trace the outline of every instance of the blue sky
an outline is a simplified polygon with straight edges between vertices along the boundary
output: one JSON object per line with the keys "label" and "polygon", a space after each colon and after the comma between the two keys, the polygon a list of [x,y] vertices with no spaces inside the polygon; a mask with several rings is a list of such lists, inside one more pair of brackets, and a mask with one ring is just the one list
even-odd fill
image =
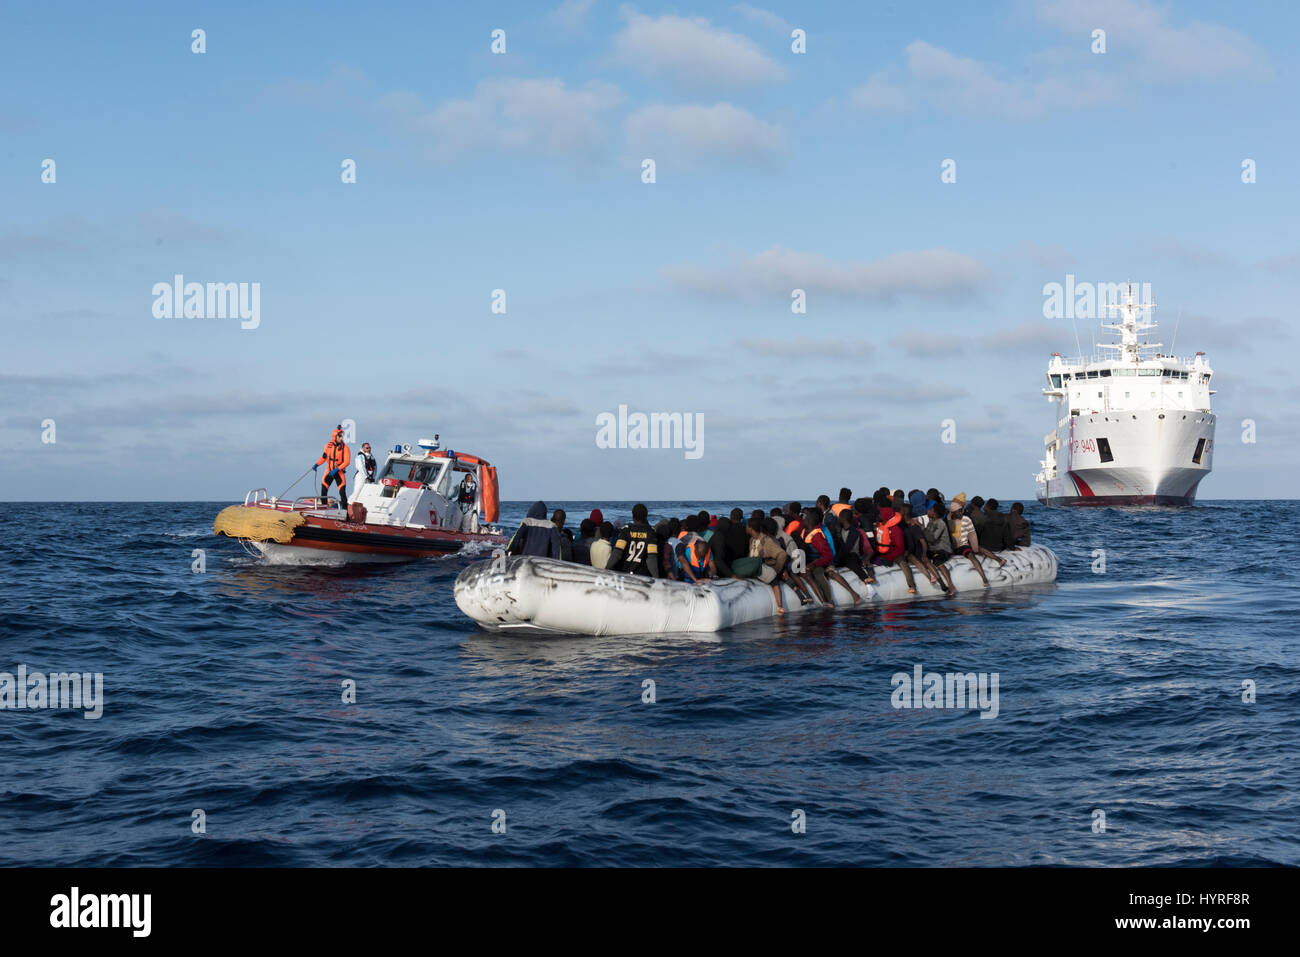
{"label": "blue sky", "polygon": [[[376,448],[434,433],[499,465],[505,499],[779,499],[882,484],[1027,498],[1053,412],[1040,393],[1048,354],[1075,352],[1070,321],[1043,319],[1043,284],[1065,280],[1151,282],[1164,343],[1208,352],[1216,368],[1218,443],[1202,498],[1289,497],[1299,465],[1293,310],[1300,289],[1295,88],[1288,61],[1300,17],[1289,5],[1152,4],[1133,0],[908,6],[557,2],[553,4],[270,4],[4,5],[0,18],[0,328],[0,499],[239,499],[250,486],[282,488],[313,461],[334,423],[349,417]],[[152,287],[180,273],[189,281],[260,283],[260,326],[243,330],[235,319],[155,319]],[[704,453],[597,448],[596,416],[619,408],[704,415]],[[794,287],[807,290],[807,314],[791,314]],[[492,290],[506,290],[506,314],[490,312]],[[1244,418],[1256,420],[1256,443],[1240,442]],[[942,420],[956,421],[957,442],[941,443]],[[1106,30],[1106,53],[1091,53],[1093,29]],[[356,184],[340,182],[343,160],[356,161]],[[806,54],[791,52],[793,29],[806,31]],[[656,183],[641,182],[644,158],[656,160]],[[1257,182],[1242,183],[1242,160],[1256,161]],[[940,182],[944,159],[956,161],[956,183]],[[191,52],[193,29],[206,31],[206,53]],[[506,53],[490,52],[494,29],[505,30]],[[43,420],[56,422],[56,442],[41,442]],[[56,182],[42,183],[43,160],[55,160]],[[1078,324],[1087,351],[1095,324]]]}

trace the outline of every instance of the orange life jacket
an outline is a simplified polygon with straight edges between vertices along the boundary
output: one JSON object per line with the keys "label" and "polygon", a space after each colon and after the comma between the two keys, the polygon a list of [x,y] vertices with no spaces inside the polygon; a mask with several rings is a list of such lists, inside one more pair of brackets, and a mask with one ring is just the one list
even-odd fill
{"label": "orange life jacket", "polygon": [[[706,574],[708,569],[708,557],[703,552],[700,546],[707,543],[703,538],[698,536],[686,545],[686,560],[697,577]],[[678,540],[684,539],[688,532],[684,531],[677,536]]]}
{"label": "orange life jacket", "polygon": [[850,510],[851,506],[847,503],[838,503],[831,506],[831,510],[836,516],[840,516],[846,511]]}
{"label": "orange life jacket", "polygon": [[892,546],[892,529],[901,523],[901,514],[896,512],[886,523],[875,523],[877,535],[876,550],[882,554],[888,552]]}
{"label": "orange life jacket", "polygon": [[[326,464],[330,470],[338,469],[341,473],[350,463],[350,451],[346,443],[341,441],[342,430],[335,430],[330,440],[325,444],[322,456],[318,461],[317,465]],[[337,439],[339,444],[334,444]]]}

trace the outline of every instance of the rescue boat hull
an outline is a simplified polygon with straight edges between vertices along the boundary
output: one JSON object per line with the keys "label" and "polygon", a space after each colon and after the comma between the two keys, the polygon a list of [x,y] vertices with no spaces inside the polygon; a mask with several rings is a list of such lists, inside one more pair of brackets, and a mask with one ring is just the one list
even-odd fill
{"label": "rescue boat hull", "polygon": [[349,521],[341,510],[331,510],[336,515],[300,511],[288,517],[257,505],[236,505],[223,510],[214,522],[214,533],[243,540],[269,562],[289,564],[326,564],[392,562],[408,561],[451,554],[473,545],[502,546],[508,541],[505,535],[490,531],[463,532],[434,528],[395,526]]}

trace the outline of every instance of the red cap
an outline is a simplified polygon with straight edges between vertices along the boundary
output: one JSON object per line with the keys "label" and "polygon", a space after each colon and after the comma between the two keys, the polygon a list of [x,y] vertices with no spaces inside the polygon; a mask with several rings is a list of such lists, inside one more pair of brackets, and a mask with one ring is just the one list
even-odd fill
{"label": "red cap", "polygon": [[603,525],[603,512],[598,508],[594,508],[590,514],[590,520],[597,526]]}

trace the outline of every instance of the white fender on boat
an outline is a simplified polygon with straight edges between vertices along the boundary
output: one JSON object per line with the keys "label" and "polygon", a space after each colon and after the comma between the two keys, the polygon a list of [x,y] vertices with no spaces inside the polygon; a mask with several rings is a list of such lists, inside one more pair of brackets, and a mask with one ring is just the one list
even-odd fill
{"label": "white fender on boat", "polygon": [[[628,575],[550,559],[524,556],[478,562],[465,569],[455,581],[454,598],[462,611],[482,626],[495,630],[521,628],[570,634],[601,635],[713,632],[742,623],[776,616],[777,608],[771,587],[756,580],[716,580],[699,585]],[[1057,556],[1043,545],[1034,545],[1001,554],[1007,565],[1000,567],[991,559],[980,559],[991,588],[1054,582],[1057,574]],[[877,565],[877,585],[862,584],[848,568],[839,570],[861,598],[873,603],[889,603],[943,595],[914,569],[917,595],[909,595],[901,569]],[[946,563],[957,591],[982,592],[985,586],[968,558],[954,557]],[[783,585],[783,602],[788,613],[803,610],[793,591]],[[831,583],[835,605],[849,606],[853,599],[841,585]]]}

